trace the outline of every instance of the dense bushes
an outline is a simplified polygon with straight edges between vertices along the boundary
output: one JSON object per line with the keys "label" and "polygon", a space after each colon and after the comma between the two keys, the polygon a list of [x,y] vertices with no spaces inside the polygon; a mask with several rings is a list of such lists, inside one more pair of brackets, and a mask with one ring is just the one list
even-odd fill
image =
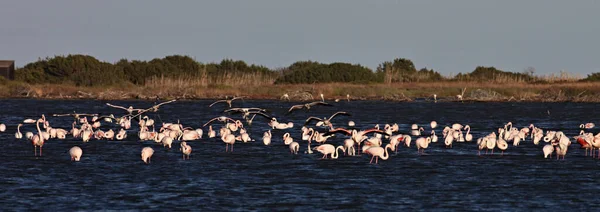
{"label": "dense bushes", "polygon": [[460,73],[454,77],[455,80],[464,81],[481,81],[504,82],[531,82],[535,80],[533,76],[523,73],[506,72],[501,70],[499,70],[494,67],[488,67],[478,66],[473,72],[465,74]]}
{"label": "dense bushes", "polygon": [[[417,69],[412,61],[408,59],[400,58],[384,62],[378,66],[375,72],[368,68],[358,64],[340,63],[327,64],[311,61],[302,61],[296,62],[287,67],[275,70],[259,65],[248,65],[245,61],[225,59],[218,63],[202,64],[187,56],[175,55],[144,61],[122,59],[113,64],[100,61],[91,56],[83,55],[69,55],[43,59],[26,65],[16,71],[15,79],[29,83],[55,83],[72,84],[80,86],[92,86],[122,84],[132,84],[139,85],[172,83],[167,79],[199,85],[237,85],[293,84],[344,82],[357,83],[395,83],[408,82],[457,81],[502,82],[531,82],[550,81],[525,73],[506,72],[492,67],[478,66],[474,71],[465,74],[461,73],[452,78],[446,78],[434,70],[425,68]],[[593,73],[583,80],[590,81],[600,81],[600,73]]]}
{"label": "dense bushes", "polygon": [[290,83],[294,84],[301,83],[319,83],[342,82],[373,82],[377,81],[376,77],[371,70],[363,66],[346,63],[337,63],[325,64],[309,61],[301,61],[293,64],[286,68],[281,70],[282,76],[277,79],[275,83]]}

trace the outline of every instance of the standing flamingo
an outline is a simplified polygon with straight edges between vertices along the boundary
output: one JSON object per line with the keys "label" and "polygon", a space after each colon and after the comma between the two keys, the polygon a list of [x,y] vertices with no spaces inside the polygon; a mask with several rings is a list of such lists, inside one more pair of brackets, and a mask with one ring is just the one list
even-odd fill
{"label": "standing flamingo", "polygon": [[150,147],[144,147],[141,152],[141,158],[144,163],[149,164],[150,162],[150,160],[154,152],[154,150]]}
{"label": "standing flamingo", "polygon": [[226,153],[228,150],[228,146],[231,145],[231,152],[233,152],[233,146],[236,140],[235,141],[235,136],[231,134],[223,134],[222,133],[221,138],[224,143],[226,143]]}
{"label": "standing flamingo", "polygon": [[337,148],[330,144],[323,144],[319,146],[312,149],[315,150],[323,154],[323,155],[322,159],[326,159],[328,155],[331,155],[332,160],[333,159],[337,159],[338,157],[338,150],[341,149],[344,151],[345,151],[344,147],[342,146],[338,146]]}
{"label": "standing flamingo", "polygon": [[271,130],[266,131],[268,132],[264,132],[263,139],[264,146],[265,145],[270,145],[271,141],[272,133],[271,135]]}
{"label": "standing flamingo", "polygon": [[429,147],[428,146],[431,142],[431,138],[429,137],[421,137],[417,139],[415,143],[417,147],[418,151],[419,154],[423,154],[425,149]]}
{"label": "standing flamingo", "polygon": [[187,156],[188,161],[189,160],[191,152],[192,152],[192,150],[191,146],[186,143],[188,142],[182,141],[180,144],[180,151],[182,151],[183,155],[182,154],[183,160],[185,160]]}
{"label": "standing flamingo", "polygon": [[503,152],[507,149],[508,145],[508,144],[504,139],[500,137],[500,138],[497,139],[497,141],[496,146],[502,151],[501,155],[503,155]]}
{"label": "standing flamingo", "polygon": [[289,146],[290,152],[293,154],[297,154],[299,150],[299,143],[297,142],[291,142]]}
{"label": "standing flamingo", "polygon": [[548,144],[544,146],[543,149],[544,158],[548,158],[549,155],[551,158],[553,151],[554,153],[554,147],[550,144]]}
{"label": "standing flamingo", "polygon": [[39,118],[36,122],[36,127],[38,131],[38,134],[32,137],[32,143],[34,146],[34,156],[37,156],[37,147],[41,148],[40,149],[40,153],[39,156],[42,156],[42,148],[44,144],[44,137],[39,125],[40,121]]}
{"label": "standing flamingo", "polygon": [[376,159],[376,164],[378,164],[378,159],[380,158],[383,160],[387,160],[389,157],[388,148],[392,149],[391,148],[393,147],[389,144],[388,144],[384,147],[386,148],[378,147],[371,147],[365,150],[365,153],[372,155],[372,157],[370,163],[372,163],[372,159]]}
{"label": "standing flamingo", "polygon": [[83,152],[81,148],[77,146],[75,146],[71,148],[69,152],[71,159],[71,161],[80,161],[81,155],[82,157]]}
{"label": "standing flamingo", "polygon": [[17,131],[15,134],[15,138],[17,139],[21,139],[23,136],[21,132],[20,133],[20,128],[22,125],[23,124],[18,124]]}

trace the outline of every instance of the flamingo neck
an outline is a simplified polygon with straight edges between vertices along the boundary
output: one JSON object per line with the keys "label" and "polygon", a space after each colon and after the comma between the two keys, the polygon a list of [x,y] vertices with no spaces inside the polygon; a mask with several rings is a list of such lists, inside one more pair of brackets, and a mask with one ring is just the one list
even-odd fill
{"label": "flamingo neck", "polygon": [[381,157],[382,160],[387,160],[389,157],[388,148],[392,148],[391,147],[389,143],[388,145],[386,145],[384,149],[384,153]]}

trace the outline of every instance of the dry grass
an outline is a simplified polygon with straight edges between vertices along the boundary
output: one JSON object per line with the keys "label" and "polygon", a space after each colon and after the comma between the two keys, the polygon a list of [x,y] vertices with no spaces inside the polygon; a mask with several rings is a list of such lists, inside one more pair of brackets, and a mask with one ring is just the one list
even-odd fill
{"label": "dry grass", "polygon": [[312,97],[317,100],[319,94],[323,93],[327,99],[345,99],[348,93],[352,99],[368,99],[409,101],[418,98],[431,98],[434,93],[440,99],[455,100],[457,94],[461,94],[462,90],[466,88],[464,95],[465,100],[484,101],[564,101],[587,102],[600,102],[600,82],[570,82],[537,84],[512,82],[508,83],[470,82],[434,82],[379,84],[361,84],[339,83],[317,84],[292,84],[276,85],[265,79],[261,81],[251,77],[245,78],[237,78],[235,83],[233,77],[227,77],[217,82],[224,82],[224,84],[219,84],[206,79],[202,80],[158,78],[151,79],[145,86],[124,85],[109,87],[78,87],[71,85],[55,85],[51,84],[31,85],[23,83],[16,83],[0,84],[0,97],[60,98],[135,99],[148,99],[158,96],[165,98],[185,98],[189,99],[210,98],[222,98],[226,96],[243,96],[256,99],[278,99],[284,94],[305,94],[302,100]]}

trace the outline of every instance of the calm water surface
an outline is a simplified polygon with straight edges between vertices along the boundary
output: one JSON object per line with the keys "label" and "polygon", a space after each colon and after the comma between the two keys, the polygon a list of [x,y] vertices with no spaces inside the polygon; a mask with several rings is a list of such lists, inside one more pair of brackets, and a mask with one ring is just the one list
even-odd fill
{"label": "calm water surface", "polygon": [[[178,150],[179,142],[175,141],[173,150],[164,150],[160,144],[149,141],[141,142],[136,139],[137,127],[132,127],[126,141],[93,140],[87,144],[71,138],[64,140],[51,139],[44,145],[42,157],[33,157],[33,145],[28,141],[15,139],[16,125],[25,118],[37,118],[40,114],[67,113],[75,111],[83,113],[120,114],[124,111],[105,106],[106,101],[18,100],[0,100],[0,121],[9,127],[0,137],[3,146],[0,150],[0,203],[3,210],[69,210],[132,209],[234,211],[258,210],[262,211],[281,210],[311,211],[322,210],[369,210],[384,211],[403,209],[482,210],[500,211],[513,210],[527,211],[545,209],[593,210],[599,206],[596,195],[600,190],[599,161],[584,156],[584,152],[574,140],[565,160],[544,159],[541,150],[543,144],[536,146],[528,139],[515,148],[511,143],[505,155],[477,156],[476,142],[456,143],[452,149],[446,149],[441,142],[431,144],[426,155],[418,156],[414,143],[410,148],[402,147],[386,161],[380,160],[378,165],[369,164],[369,156],[342,156],[336,160],[320,160],[321,154],[304,154],[306,143],[301,142],[300,154],[292,156],[280,137],[289,131],[296,140],[300,140],[300,127],[308,116],[326,117],[339,110],[348,111],[353,116],[336,118],[333,125],[344,126],[351,119],[361,128],[370,128],[376,124],[399,123],[401,132],[407,133],[411,124],[418,123],[429,132],[429,122],[435,119],[441,126],[436,131],[440,134],[443,126],[458,122],[471,125],[474,140],[511,121],[518,127],[527,127],[531,122],[544,129],[563,130],[569,137],[578,134],[578,124],[589,122],[598,124],[598,104],[574,103],[446,103],[416,102],[408,103],[373,101],[338,102],[334,107],[319,107],[309,112],[299,111],[286,116],[285,112],[295,102],[263,101],[234,101],[234,107],[265,107],[282,122],[294,121],[295,127],[291,130],[273,132],[273,142],[269,147],[262,144],[262,133],[269,129],[264,118],[258,116],[248,131],[255,142],[234,144],[234,153],[225,153],[225,144],[219,139],[206,139],[206,129],[203,140],[188,142],[193,148],[191,160],[183,161]],[[160,112],[149,116],[159,122],[180,122],[185,126],[198,128],[210,119],[223,114],[224,104],[207,107],[212,101],[182,101],[162,106]],[[70,129],[72,117],[48,117],[52,126]],[[151,164],[147,165],[140,160],[140,151],[146,145],[155,149]],[[71,162],[67,151],[75,145],[82,147],[84,154],[80,162]],[[151,106],[153,102],[135,101],[109,101],[114,104],[145,108]],[[340,135],[327,142],[341,145],[345,137]],[[116,125],[105,123],[101,128],[119,130]],[[27,125],[21,131],[35,131],[35,125]],[[220,123],[214,123],[214,127],[220,127]]]}

